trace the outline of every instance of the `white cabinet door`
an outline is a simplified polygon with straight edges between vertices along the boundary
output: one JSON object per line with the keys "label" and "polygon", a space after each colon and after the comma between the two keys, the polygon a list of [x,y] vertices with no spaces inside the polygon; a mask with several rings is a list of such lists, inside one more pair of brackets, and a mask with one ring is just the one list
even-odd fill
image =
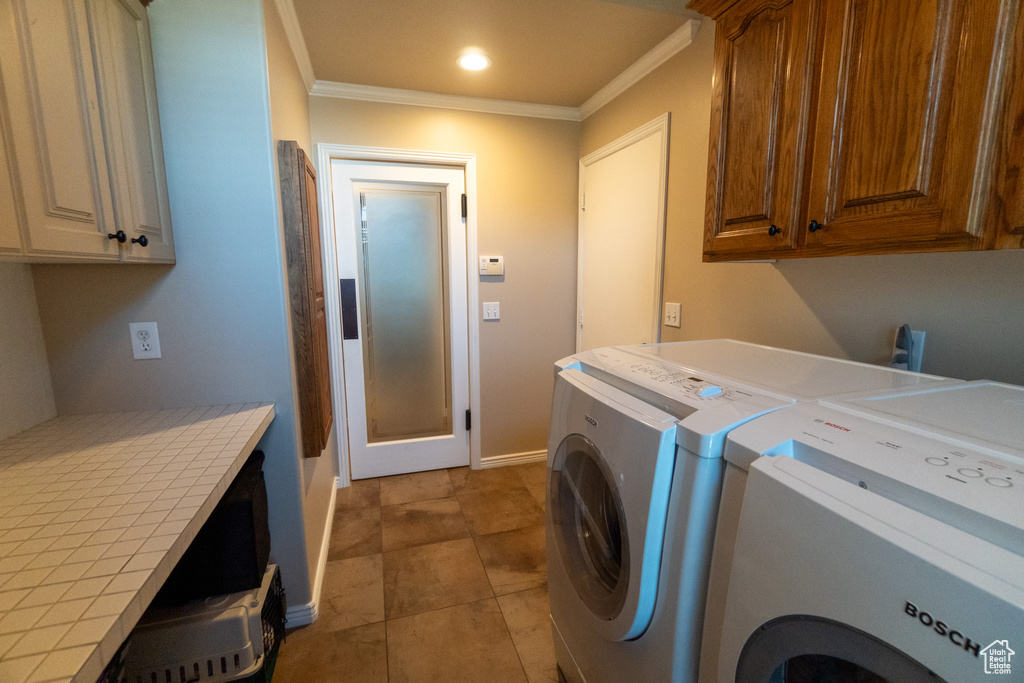
{"label": "white cabinet door", "polygon": [[24,202],[24,261],[65,260],[106,260],[175,262],[147,16],[139,0],[11,0],[0,3],[0,73],[3,83],[0,116],[10,121],[11,185]]}
{"label": "white cabinet door", "polygon": [[88,0],[88,17],[93,39],[98,89],[104,116],[105,140],[118,227],[127,233],[129,240],[122,248],[124,260],[174,262],[174,255],[149,32],[146,9],[136,0]]}
{"label": "white cabinet door", "polygon": [[[17,206],[17,192],[14,184],[16,176],[13,166],[13,159],[10,145],[9,126],[1,109],[0,111],[0,256],[8,256],[21,254],[22,248],[20,229],[20,218]],[[0,91],[2,91],[2,74],[0,74]]]}
{"label": "white cabinet door", "polygon": [[107,235],[116,231],[105,159],[99,109],[89,47],[89,32],[83,5],[69,0],[13,0],[0,4],[0,67],[3,71],[6,100],[27,222],[27,253],[46,256],[79,256],[115,260],[119,259],[119,244]]}

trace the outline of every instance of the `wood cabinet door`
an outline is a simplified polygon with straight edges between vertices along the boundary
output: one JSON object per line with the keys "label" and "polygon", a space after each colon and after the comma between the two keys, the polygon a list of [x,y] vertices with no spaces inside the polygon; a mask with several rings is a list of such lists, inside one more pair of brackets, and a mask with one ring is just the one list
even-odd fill
{"label": "wood cabinet door", "polygon": [[803,177],[818,4],[809,0],[759,0],[738,2],[716,18],[717,23],[704,249],[705,259],[733,258],[744,252],[769,255],[797,247],[801,217]]}
{"label": "wood cabinet door", "polygon": [[1018,0],[916,0],[907,3],[888,0],[847,0],[828,3],[823,22],[823,44],[807,218],[825,226],[804,234],[809,256],[818,248],[829,255],[870,251],[922,251],[982,248],[985,212],[1001,83],[1000,56],[1006,43],[999,35],[1001,22]]}
{"label": "wood cabinet door", "polygon": [[989,228],[987,232],[992,237],[990,246],[999,249],[1024,249],[1024,10],[1018,9],[1015,23],[1008,29],[1008,38],[1011,42],[1004,77],[1007,88],[1005,95],[1004,107],[1000,117],[1001,127],[996,142],[996,154],[995,173],[993,179],[994,189],[987,219]]}
{"label": "wood cabinet door", "polygon": [[104,126],[107,155],[118,225],[130,237],[123,247],[124,261],[175,262],[154,76],[147,11],[138,0],[87,0],[90,26],[93,38],[99,96],[104,112]]}
{"label": "wood cabinet door", "polygon": [[293,341],[295,352],[299,411],[304,457],[318,457],[326,446],[333,422],[326,316],[315,168],[295,141],[280,140],[278,144],[278,162],[281,192]]}
{"label": "wood cabinet door", "polygon": [[312,347],[315,379],[318,438],[320,451],[326,447],[333,421],[327,327],[322,267],[321,240],[319,221],[316,174],[310,158],[300,148],[298,152],[304,181],[304,202],[302,202],[303,220],[307,228],[310,275],[308,285],[310,293],[312,334]]}
{"label": "wood cabinet door", "polygon": [[24,200],[29,256],[58,257],[86,256],[91,259],[119,259],[119,244],[106,236],[116,230],[106,165],[99,104],[97,100],[87,21],[82,3],[75,0],[12,0],[0,3],[0,60],[4,89],[0,106],[6,106],[19,178],[18,189]]}
{"label": "wood cabinet door", "polygon": [[[0,256],[20,255],[22,251],[21,216],[18,194],[15,184],[17,176],[9,134],[9,128],[4,111],[0,107]],[[2,72],[0,73],[0,94],[3,90]]]}

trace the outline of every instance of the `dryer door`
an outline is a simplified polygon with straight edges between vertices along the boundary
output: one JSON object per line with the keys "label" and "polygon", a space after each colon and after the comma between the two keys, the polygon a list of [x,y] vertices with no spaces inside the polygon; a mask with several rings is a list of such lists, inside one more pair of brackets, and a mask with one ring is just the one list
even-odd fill
{"label": "dryer door", "polygon": [[739,660],[736,678],[737,683],[815,683],[827,681],[838,683],[945,683],[923,665],[887,643],[865,632],[833,620],[807,615],[791,615],[772,620],[758,628],[746,643]]}
{"label": "dryer door", "polygon": [[558,549],[570,579],[578,594],[590,611],[602,619],[611,620],[619,615],[625,602],[630,576],[629,541],[622,502],[615,482],[603,460],[601,453],[591,440],[581,434],[571,434],[563,439],[556,452],[551,481],[550,497]]}
{"label": "dryer door", "polygon": [[567,597],[577,602],[592,628],[609,640],[626,640],[638,637],[646,630],[654,611],[675,456],[676,420],[670,415],[576,370],[565,370],[556,379],[551,438],[549,444],[548,510],[549,556],[567,578],[575,595]]}

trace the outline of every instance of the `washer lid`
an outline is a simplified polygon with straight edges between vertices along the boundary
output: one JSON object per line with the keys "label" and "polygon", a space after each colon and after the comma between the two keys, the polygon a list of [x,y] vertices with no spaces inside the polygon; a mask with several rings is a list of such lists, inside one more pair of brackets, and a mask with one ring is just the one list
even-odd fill
{"label": "washer lid", "polygon": [[811,354],[730,340],[703,341],[621,347],[625,351],[657,359],[723,380],[733,382],[768,393],[792,399],[806,401],[868,391],[882,391],[901,387],[924,385],[944,378]]}
{"label": "washer lid", "polygon": [[720,457],[728,431],[756,417],[796,402],[814,400],[823,396],[854,395],[868,391],[895,391],[949,381],[941,378],[729,340],[715,340],[669,344],[604,348],[584,352],[556,363],[556,369],[574,367],[681,419],[677,442],[689,451],[702,457]]}
{"label": "washer lid", "polygon": [[922,392],[899,396],[884,396],[827,402],[863,414],[892,419],[902,424],[916,425],[953,438],[964,437],[999,450],[1019,451],[1024,448],[1024,387],[982,380],[958,385],[934,387]]}

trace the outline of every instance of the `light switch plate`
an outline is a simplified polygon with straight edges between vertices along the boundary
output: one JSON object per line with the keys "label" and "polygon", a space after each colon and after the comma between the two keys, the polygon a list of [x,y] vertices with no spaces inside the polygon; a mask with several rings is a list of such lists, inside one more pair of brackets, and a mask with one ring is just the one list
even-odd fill
{"label": "light switch plate", "polygon": [[664,325],[679,328],[681,327],[681,303],[664,303]]}
{"label": "light switch plate", "polygon": [[495,321],[500,319],[500,306],[499,302],[483,302],[483,320],[488,321]]}
{"label": "light switch plate", "polygon": [[145,322],[141,323],[129,323],[131,341],[134,359],[157,359],[162,358],[157,326],[157,322]]}

